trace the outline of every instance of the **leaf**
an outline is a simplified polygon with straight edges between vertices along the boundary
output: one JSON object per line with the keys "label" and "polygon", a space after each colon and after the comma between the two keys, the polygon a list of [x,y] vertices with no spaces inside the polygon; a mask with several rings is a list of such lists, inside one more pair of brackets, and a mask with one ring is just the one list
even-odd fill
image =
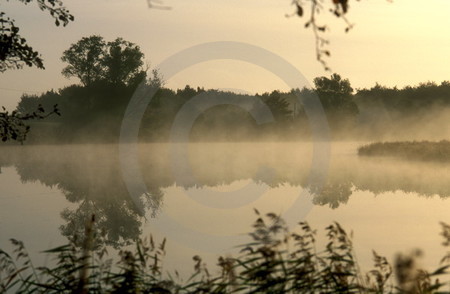
{"label": "leaf", "polygon": [[300,17],[304,16],[303,15],[303,8],[298,4],[296,4],[297,11],[297,15]]}
{"label": "leaf", "polygon": [[5,285],[5,286],[9,286],[7,285],[21,272],[27,269],[28,269],[28,267],[24,267],[20,269],[19,269],[9,276],[9,277]]}
{"label": "leaf", "polygon": [[68,251],[70,249],[70,245],[63,245],[61,246],[47,250],[43,251],[43,253],[52,253]]}
{"label": "leaf", "polygon": [[160,250],[164,251],[166,242],[166,238],[165,237],[160,245]]}
{"label": "leaf", "polygon": [[447,270],[450,266],[450,265],[446,265],[446,266],[441,267],[436,270],[432,273],[431,272],[430,276],[437,275],[446,274],[447,272]]}

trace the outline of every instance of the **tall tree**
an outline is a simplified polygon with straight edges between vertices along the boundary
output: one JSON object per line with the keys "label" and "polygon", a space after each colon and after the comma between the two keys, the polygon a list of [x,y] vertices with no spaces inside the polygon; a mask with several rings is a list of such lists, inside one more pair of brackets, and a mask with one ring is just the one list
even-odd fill
{"label": "tall tree", "polygon": [[357,105],[353,100],[353,90],[348,79],[342,79],[339,74],[332,74],[330,78],[324,77],[319,77],[314,79],[315,89],[330,122],[335,125],[343,125],[355,119],[359,112]]}
{"label": "tall tree", "polygon": [[128,41],[118,38],[112,42],[106,43],[101,36],[94,35],[92,36],[83,38],[76,43],[71,45],[69,49],[64,52],[61,60],[68,63],[61,73],[68,78],[74,76],[80,79],[83,85],[89,86],[98,81],[103,81],[109,84],[118,85],[127,85],[134,84],[136,80],[140,80],[145,77],[145,72],[143,69],[143,61],[144,55],[138,46]]}
{"label": "tall tree", "polygon": [[61,60],[69,64],[62,71],[63,75],[68,78],[74,76],[80,79],[80,80],[85,86],[89,86],[94,82],[100,80],[104,76],[105,72],[104,59],[107,53],[106,50],[106,44],[102,37],[97,35],[83,38],[76,43],[71,45],[63,54]]}
{"label": "tall tree", "polygon": [[281,93],[278,91],[274,91],[271,93],[266,93],[262,95],[262,99],[264,102],[270,109],[271,110],[275,120],[278,122],[284,122],[289,119],[292,118],[292,111],[288,108],[290,107],[288,102],[283,98]]}
{"label": "tall tree", "polygon": [[107,44],[108,52],[103,58],[102,63],[106,70],[105,75],[106,80],[113,84],[118,84],[122,83],[128,85],[134,81],[134,79],[142,74],[143,59],[144,55],[140,50],[139,46],[124,40],[121,38],[117,38],[116,40]]}

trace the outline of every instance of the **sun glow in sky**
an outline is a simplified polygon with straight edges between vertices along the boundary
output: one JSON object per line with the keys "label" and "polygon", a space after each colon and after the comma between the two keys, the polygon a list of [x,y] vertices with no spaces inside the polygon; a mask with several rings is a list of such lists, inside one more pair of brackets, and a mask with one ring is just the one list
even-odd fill
{"label": "sun glow in sky", "polygon": [[[285,14],[293,13],[294,9],[289,0],[198,0],[194,1],[164,0],[165,5],[172,6],[171,10],[148,9],[147,0],[99,0],[95,1],[79,0],[65,0],[64,4],[75,17],[75,21],[66,27],[57,28],[48,14],[39,11],[35,5],[12,2],[3,2],[1,8],[21,27],[21,33],[44,58],[46,70],[27,68],[20,70],[11,70],[1,74],[0,82],[1,104],[13,110],[24,91],[31,94],[59,88],[79,82],[75,79],[67,80],[60,74],[64,65],[60,60],[63,51],[82,37],[97,34],[109,41],[119,37],[139,45],[152,68],[170,56],[188,47],[206,42],[221,41],[238,41],[261,47],[283,58],[296,67],[311,83],[315,77],[329,75],[315,59],[314,38],[312,32],[304,27],[305,19],[294,17],[286,18]],[[349,79],[354,88],[372,87],[376,83],[388,86],[416,85],[421,82],[450,80],[450,0],[395,0],[391,3],[384,0],[351,1],[350,11],[347,17],[356,26],[348,33],[344,33],[345,23],[324,10],[321,21],[331,27],[326,36],[330,41],[328,48],[331,52],[328,63],[332,70]],[[189,84],[194,87],[217,88],[233,88],[253,92],[262,92],[276,89],[287,90],[287,86],[279,78],[255,65],[233,60],[217,60],[194,65],[166,81],[166,86],[177,89]]]}

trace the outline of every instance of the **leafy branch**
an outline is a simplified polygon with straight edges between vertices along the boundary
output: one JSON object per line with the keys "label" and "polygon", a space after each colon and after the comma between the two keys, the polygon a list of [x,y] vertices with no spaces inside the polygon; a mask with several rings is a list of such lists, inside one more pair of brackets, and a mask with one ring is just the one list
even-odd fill
{"label": "leafy branch", "polygon": [[[43,60],[37,51],[35,51],[19,33],[19,27],[15,25],[14,20],[8,17],[4,12],[0,12],[0,72],[3,72],[9,69],[18,69],[22,68],[24,64],[28,66],[36,66],[37,68],[44,69]],[[46,11],[54,18],[56,26],[66,26],[69,22],[74,20],[74,16],[64,7],[62,1],[58,0],[36,0],[37,3],[40,10]],[[35,0],[15,0],[27,4],[32,2]]]}
{"label": "leafy branch", "polygon": [[4,142],[12,140],[18,141],[22,143],[25,139],[31,127],[24,122],[37,119],[44,119],[54,114],[61,115],[57,106],[58,105],[54,105],[53,110],[47,113],[41,105],[37,106],[37,110],[31,113],[21,114],[16,111],[10,113],[2,106],[3,111],[0,112],[0,139]]}
{"label": "leafy branch", "polygon": [[[309,16],[304,26],[312,29],[315,39],[316,59],[320,62],[326,71],[331,71],[325,59],[326,57],[330,57],[331,55],[330,51],[326,48],[330,41],[322,35],[329,30],[328,26],[319,22],[319,14],[326,9],[323,0],[293,0],[292,3],[296,8],[295,13],[285,16],[289,17],[293,16],[302,17],[305,15],[305,8],[310,10]],[[332,0],[332,5],[329,9],[330,12],[337,17],[342,19],[346,25],[345,32],[349,31],[353,28],[353,24],[351,24],[345,16],[349,9],[348,0]]]}

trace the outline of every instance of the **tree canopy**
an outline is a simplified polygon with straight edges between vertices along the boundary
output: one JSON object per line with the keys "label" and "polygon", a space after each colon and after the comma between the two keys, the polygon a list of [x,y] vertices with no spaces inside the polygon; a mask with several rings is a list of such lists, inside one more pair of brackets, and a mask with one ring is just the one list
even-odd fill
{"label": "tree canopy", "polygon": [[133,43],[126,41],[121,38],[117,38],[117,39],[107,44],[107,52],[102,61],[103,65],[105,68],[105,79],[113,84],[123,83],[127,85],[131,84],[136,79],[143,78],[143,63],[144,54],[141,52],[139,47]]}
{"label": "tree canopy", "polygon": [[84,86],[89,86],[98,81],[104,81],[110,84],[122,84],[129,85],[145,77],[145,72],[143,69],[143,61],[144,55],[136,44],[132,43],[121,38],[118,38],[111,42],[105,42],[102,36],[94,35],[93,36],[85,37],[69,47],[63,54],[61,60],[69,64],[62,70],[62,74],[68,78],[73,76],[78,78]]}
{"label": "tree canopy", "polygon": [[315,89],[318,96],[328,117],[329,123],[342,128],[348,127],[352,120],[355,120],[359,112],[358,107],[353,99],[353,90],[348,79],[342,79],[339,74],[332,74],[330,78],[324,77],[318,77],[314,79]]}
{"label": "tree canopy", "polygon": [[106,56],[105,43],[102,37],[98,36],[92,36],[88,37],[85,37],[76,43],[71,45],[71,47],[64,52],[61,60],[70,64],[61,71],[63,75],[68,78],[74,76],[80,79],[80,80],[84,85],[88,85],[97,80],[101,79],[102,73],[102,59],[105,54]]}

